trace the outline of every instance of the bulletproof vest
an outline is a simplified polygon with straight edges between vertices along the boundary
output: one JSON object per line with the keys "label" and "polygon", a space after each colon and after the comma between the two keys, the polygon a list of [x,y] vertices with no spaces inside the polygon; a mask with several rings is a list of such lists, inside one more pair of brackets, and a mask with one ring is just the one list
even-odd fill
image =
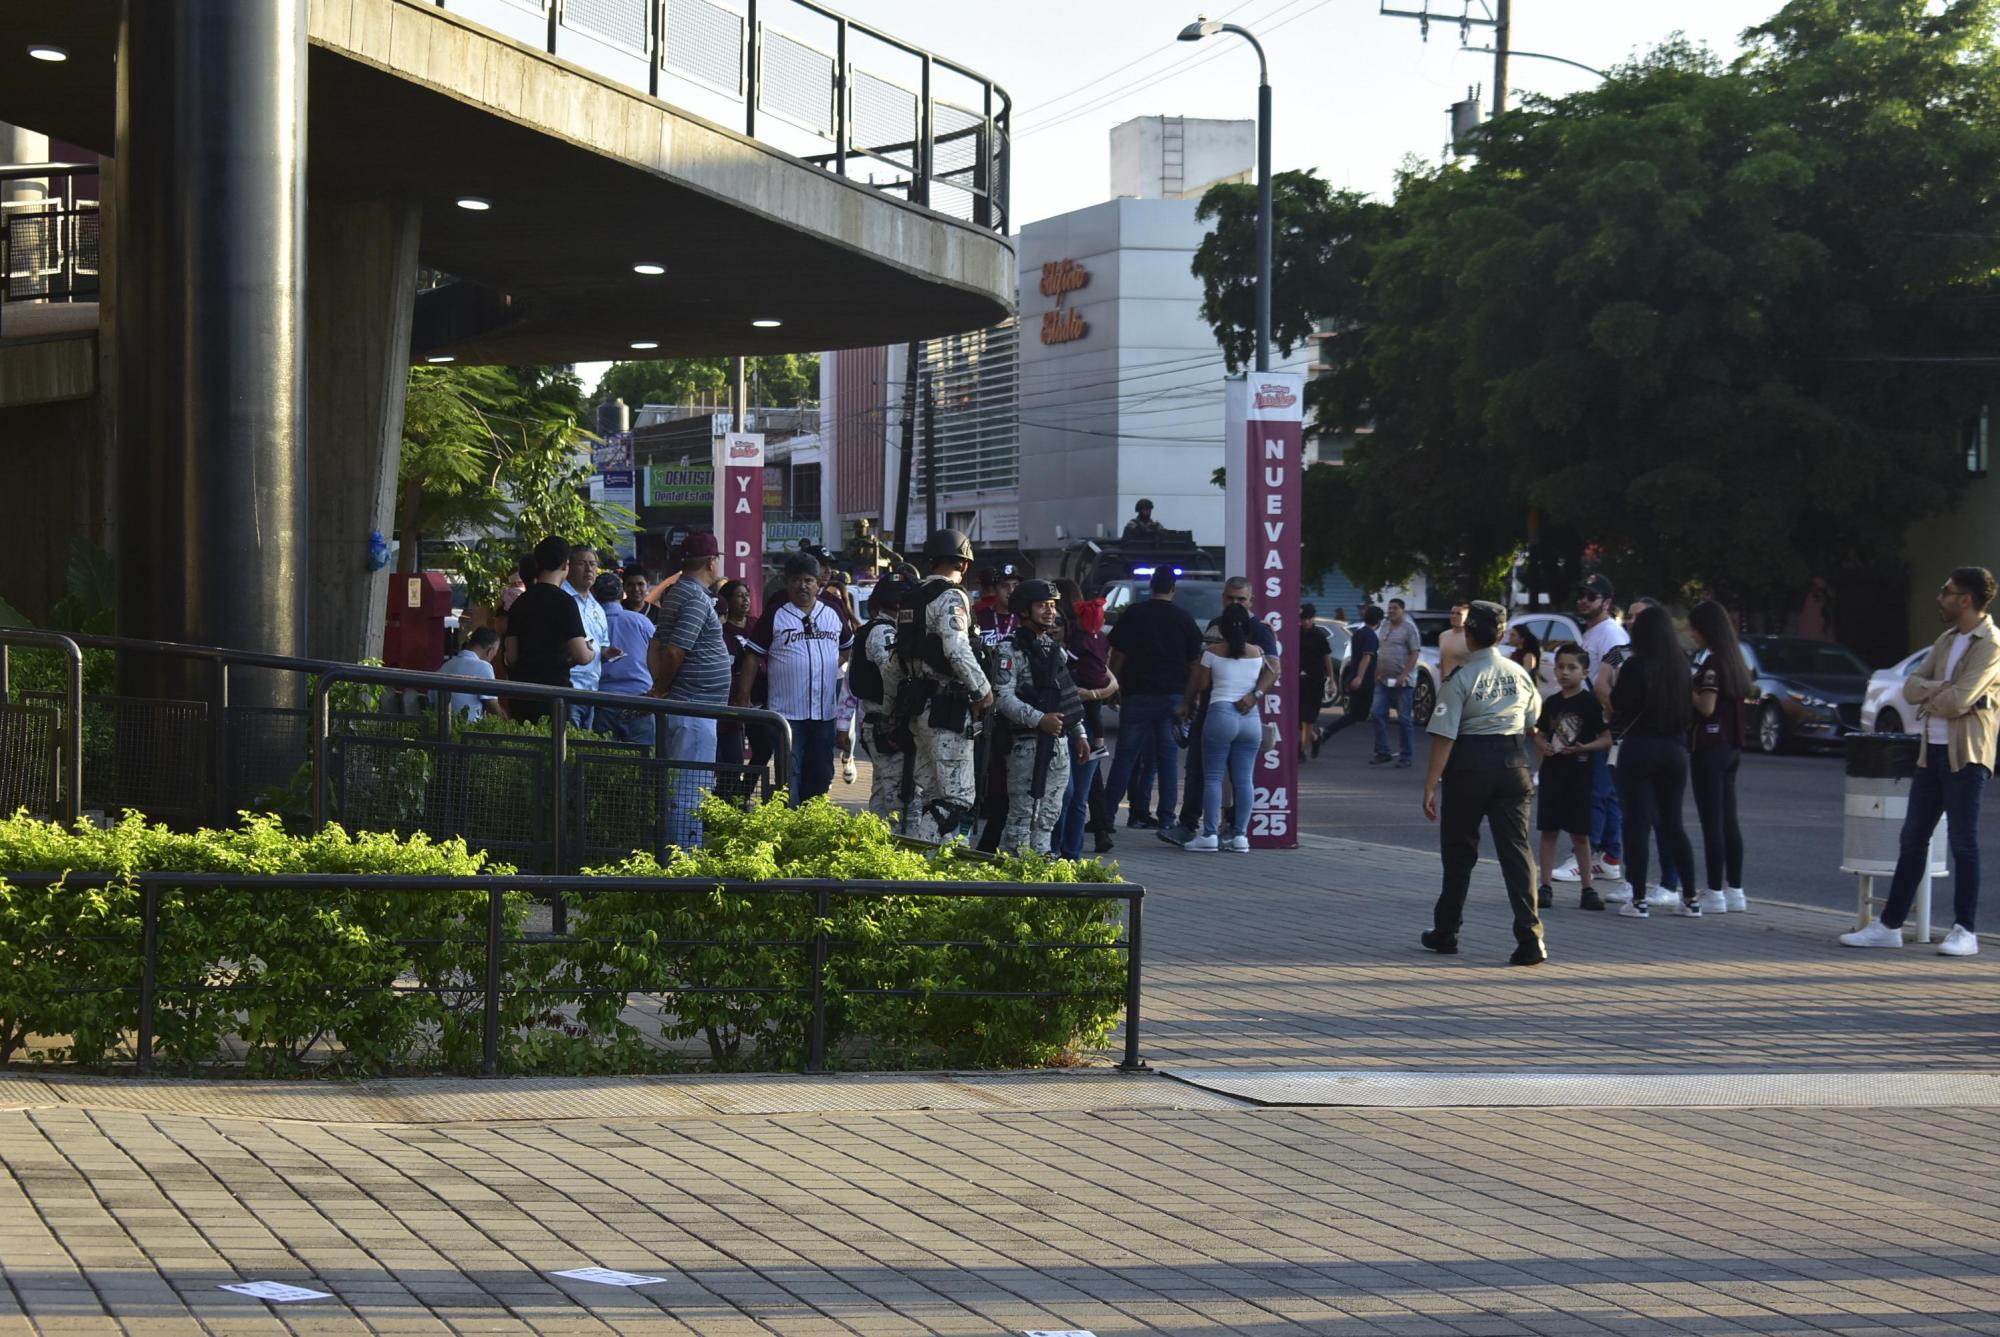
{"label": "bulletproof vest", "polygon": [[1016,636],[1013,642],[1017,652],[1029,666],[1032,680],[1028,690],[1023,692],[1017,679],[1016,691],[1027,704],[1045,713],[1056,713],[1063,717],[1066,726],[1081,718],[1083,710],[1078,688],[1068,669],[1065,647],[1059,640],[1041,638],[1032,629],[1024,627]]}
{"label": "bulletproof vest", "polygon": [[960,589],[957,584],[940,576],[932,576],[924,581],[913,595],[906,597],[897,610],[895,653],[907,668],[921,663],[941,675],[952,677],[952,669],[946,657],[942,636],[928,630],[928,608],[948,592]]}
{"label": "bulletproof vest", "polygon": [[885,704],[886,689],[880,668],[867,653],[868,637],[885,630],[893,631],[893,624],[886,618],[873,619],[863,628],[849,664],[849,684],[854,695],[861,701],[878,707]]}

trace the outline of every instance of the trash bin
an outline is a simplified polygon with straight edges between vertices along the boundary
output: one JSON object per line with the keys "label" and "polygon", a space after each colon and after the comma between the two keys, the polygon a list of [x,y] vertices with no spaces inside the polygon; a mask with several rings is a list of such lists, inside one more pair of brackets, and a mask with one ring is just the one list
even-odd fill
{"label": "trash bin", "polygon": [[[1857,926],[1864,927],[1873,920],[1879,907],[1874,888],[1876,877],[1887,879],[1895,869],[1911,784],[1919,754],[1919,740],[1915,734],[1851,734],[1846,741],[1846,771],[1842,871],[1858,876]],[[1920,882],[1910,924],[1918,942],[1930,942],[1931,879],[1946,876],[1947,824],[1941,820],[1932,837],[1929,861]]]}

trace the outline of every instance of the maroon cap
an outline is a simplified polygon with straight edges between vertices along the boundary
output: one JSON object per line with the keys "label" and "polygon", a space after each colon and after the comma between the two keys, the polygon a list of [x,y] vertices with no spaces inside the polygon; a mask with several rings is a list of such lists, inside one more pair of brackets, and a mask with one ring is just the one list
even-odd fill
{"label": "maroon cap", "polygon": [[719,556],[720,550],[718,541],[714,534],[705,532],[690,534],[682,546],[682,558],[688,560]]}

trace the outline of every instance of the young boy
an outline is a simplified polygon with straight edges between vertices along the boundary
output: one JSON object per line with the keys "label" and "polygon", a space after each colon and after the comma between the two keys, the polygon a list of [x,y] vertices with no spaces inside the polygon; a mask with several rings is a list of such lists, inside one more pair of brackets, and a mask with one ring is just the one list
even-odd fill
{"label": "young boy", "polygon": [[[1606,907],[1592,885],[1590,840],[1592,779],[1592,753],[1608,749],[1612,740],[1599,699],[1584,687],[1589,668],[1589,653],[1576,645],[1564,645],[1557,654],[1554,669],[1560,691],[1545,701],[1534,739],[1542,758],[1538,828],[1541,834],[1540,865],[1545,871],[1553,865],[1558,833],[1569,833],[1581,875],[1581,909],[1599,912]],[[1545,882],[1537,898],[1542,908],[1553,906],[1553,889]]]}

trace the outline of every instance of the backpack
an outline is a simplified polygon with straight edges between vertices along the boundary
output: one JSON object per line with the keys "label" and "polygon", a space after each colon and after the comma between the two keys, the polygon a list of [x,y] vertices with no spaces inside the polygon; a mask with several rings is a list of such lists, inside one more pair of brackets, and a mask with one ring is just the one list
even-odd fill
{"label": "backpack", "polygon": [[863,629],[849,664],[849,686],[856,698],[869,705],[880,707],[885,705],[886,687],[880,668],[868,654],[868,638],[880,630],[894,631],[893,624],[885,618],[870,621]]}

